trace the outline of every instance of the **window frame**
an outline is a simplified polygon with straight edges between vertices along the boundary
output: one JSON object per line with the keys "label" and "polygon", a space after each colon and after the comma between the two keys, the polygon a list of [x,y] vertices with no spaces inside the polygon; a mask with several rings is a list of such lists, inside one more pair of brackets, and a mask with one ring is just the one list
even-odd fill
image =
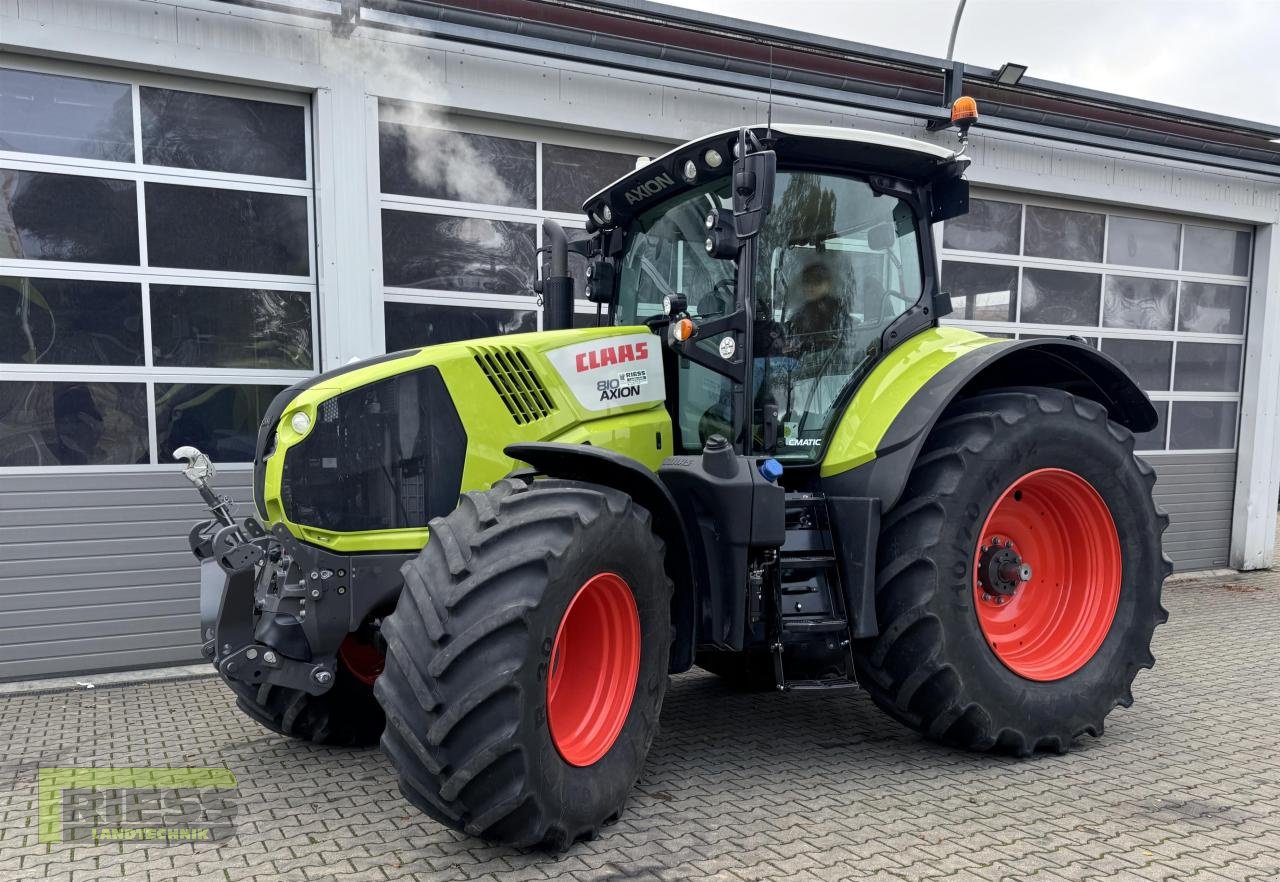
{"label": "window frame", "polygon": [[[148,464],[0,466],[0,474],[84,473],[152,470],[169,464],[159,458],[156,405],[156,385],[181,384],[288,386],[315,375],[322,365],[321,302],[318,291],[319,267],[312,95],[303,91],[289,91],[53,59],[4,54],[0,66],[29,72],[127,84],[131,91],[133,162],[121,162],[0,150],[0,168],[126,180],[135,182],[139,254],[138,266],[65,261],[0,259],[0,274],[8,276],[138,283],[143,321],[143,365],[131,366],[0,364],[4,382],[106,382],[146,384]],[[150,267],[146,234],[145,186],[148,182],[302,196],[306,201],[308,272],[307,276]],[[151,312],[151,284],[297,291],[309,293],[311,322],[312,370],[199,367],[156,367],[153,360]],[[302,107],[306,177],[295,179],[148,165],[143,162],[140,89],[146,86],[244,99],[284,103]],[[246,470],[251,462],[218,463],[229,470]]]}

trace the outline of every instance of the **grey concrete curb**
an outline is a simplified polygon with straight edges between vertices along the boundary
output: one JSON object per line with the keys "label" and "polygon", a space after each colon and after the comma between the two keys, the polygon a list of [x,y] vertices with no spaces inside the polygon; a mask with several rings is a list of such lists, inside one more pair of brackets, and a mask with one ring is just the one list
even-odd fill
{"label": "grey concrete curb", "polygon": [[217,672],[208,662],[190,665],[51,678],[0,683],[0,698],[11,696],[68,691],[83,691],[93,689],[129,686],[147,683],[199,679],[216,676]]}

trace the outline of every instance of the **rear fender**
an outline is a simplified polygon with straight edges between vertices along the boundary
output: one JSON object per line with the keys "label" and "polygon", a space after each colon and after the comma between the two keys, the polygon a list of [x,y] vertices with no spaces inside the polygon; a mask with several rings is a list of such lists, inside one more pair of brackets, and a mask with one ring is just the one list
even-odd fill
{"label": "rear fender", "polygon": [[695,599],[704,579],[692,556],[683,519],[671,493],[653,472],[637,460],[604,448],[590,445],[547,442],[509,444],[504,450],[507,456],[529,464],[536,473],[551,477],[607,486],[625,493],[650,513],[654,530],[663,541],[666,549],[665,567],[675,586],[671,615],[674,631],[669,668],[671,674],[688,670],[693,664],[694,646]]}
{"label": "rear fender", "polygon": [[953,401],[1004,388],[1055,388],[1096,402],[1106,408],[1110,420],[1134,432],[1150,431],[1158,424],[1158,416],[1150,401],[1119,363],[1084,343],[1064,338],[997,342],[968,349],[933,374],[899,408],[878,440],[863,443],[874,444],[874,458],[841,471],[822,469],[824,491],[830,494],[879,498],[886,513],[897,503],[917,456],[933,426]]}

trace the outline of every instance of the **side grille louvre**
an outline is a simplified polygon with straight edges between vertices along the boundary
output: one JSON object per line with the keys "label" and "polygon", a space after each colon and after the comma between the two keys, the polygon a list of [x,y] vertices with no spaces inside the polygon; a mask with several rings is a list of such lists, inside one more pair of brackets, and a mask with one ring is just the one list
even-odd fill
{"label": "side grille louvre", "polygon": [[525,354],[517,349],[502,347],[475,347],[473,351],[478,364],[511,414],[516,423],[522,425],[547,417],[556,410],[556,406],[548,391],[532,368]]}

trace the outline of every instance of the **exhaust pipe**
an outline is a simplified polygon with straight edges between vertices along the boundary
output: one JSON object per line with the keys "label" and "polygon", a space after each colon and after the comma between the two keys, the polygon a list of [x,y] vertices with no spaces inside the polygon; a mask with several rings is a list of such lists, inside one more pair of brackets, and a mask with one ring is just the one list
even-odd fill
{"label": "exhaust pipe", "polygon": [[540,304],[543,309],[543,330],[558,330],[571,328],[573,316],[573,281],[568,272],[568,240],[560,223],[546,218],[543,222],[543,235],[544,247],[539,250],[548,252],[549,256],[547,276],[535,280],[535,290],[541,295]]}

